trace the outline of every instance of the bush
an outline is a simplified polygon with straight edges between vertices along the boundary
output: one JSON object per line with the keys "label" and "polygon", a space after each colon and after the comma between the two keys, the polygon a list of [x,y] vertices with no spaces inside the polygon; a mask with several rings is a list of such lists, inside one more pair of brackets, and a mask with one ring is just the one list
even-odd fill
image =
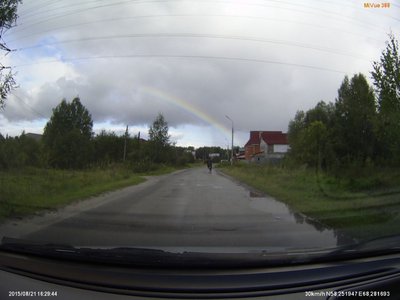
{"label": "bush", "polygon": [[157,165],[153,163],[150,159],[142,159],[140,160],[139,160],[131,162],[131,167],[134,172],[139,173],[143,173],[151,171],[155,171],[157,169]]}
{"label": "bush", "polygon": [[219,164],[217,165],[220,167],[227,167],[231,166],[231,163],[229,161],[225,160],[221,160]]}

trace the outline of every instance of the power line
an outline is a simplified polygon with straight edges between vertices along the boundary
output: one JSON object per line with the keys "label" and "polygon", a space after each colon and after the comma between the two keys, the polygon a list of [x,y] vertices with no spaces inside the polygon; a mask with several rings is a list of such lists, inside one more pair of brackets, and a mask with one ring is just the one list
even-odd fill
{"label": "power line", "polygon": [[292,42],[283,40],[263,39],[254,38],[239,36],[235,36],[211,34],[180,33],[152,33],[150,34],[130,34],[118,35],[104,36],[90,37],[60,41],[33,46],[30,46],[17,49],[19,51],[23,51],[50,46],[58,45],[63,44],[80,42],[104,40],[118,39],[137,38],[200,38],[217,39],[232,40],[247,41],[283,45],[297,47],[336,54],[339,55],[348,56],[363,60],[368,60],[367,58],[363,58],[356,54],[344,51],[340,51],[339,49],[335,49],[302,43]]}
{"label": "power line", "polygon": [[32,110],[30,111],[36,114],[36,115],[45,119],[47,119],[47,117],[43,115],[43,114],[39,112],[27,103],[20,97],[14,93],[10,93],[23,104],[30,110]]}
{"label": "power line", "polygon": [[212,34],[183,33],[150,33],[148,34],[129,34],[105,36],[91,37],[77,39],[73,39],[61,41],[34,46],[27,47],[16,49],[19,51],[23,51],[38,48],[63,44],[80,42],[104,40],[114,39],[137,38],[202,38],[215,39],[234,40],[245,41],[274,44],[290,46],[297,47],[336,54],[339,55],[350,56],[359,59],[364,60],[368,60],[367,58],[363,58],[356,54],[331,48],[324,47],[302,43],[292,42],[283,40],[263,39],[249,37]]}
{"label": "power line", "polygon": [[[227,61],[250,62],[288,66],[331,72],[337,73],[346,74],[346,71],[328,68],[309,65],[276,61],[260,59],[246,58],[236,57],[218,56],[196,55],[175,55],[153,54],[133,54],[129,55],[112,55],[90,56],[83,57],[65,58],[61,60],[69,62],[78,61],[82,61],[100,59],[105,59],[134,58],[132,59],[141,58],[161,58],[184,59],[199,59]],[[61,62],[58,60],[51,60],[35,63],[24,64],[13,66],[15,68],[37,65]]]}
{"label": "power line", "polygon": [[[35,3],[31,2],[26,3],[24,2],[19,6],[19,10],[22,11],[21,14],[24,18],[39,10],[41,10],[45,7],[47,7],[58,3],[57,1],[53,0],[49,0],[45,1],[41,1],[43,2],[36,1]],[[28,13],[23,12],[27,9]],[[27,4],[31,4],[27,6],[26,7]]]}
{"label": "power line", "polygon": [[[47,18],[48,19],[39,18],[42,20],[35,22],[26,24],[22,23],[19,25],[19,29],[14,32],[17,32],[23,31],[27,29],[28,29],[32,26],[48,22],[55,19],[59,19],[60,17],[64,17],[72,15],[80,14],[86,11],[95,10],[100,8],[104,8],[113,6],[117,6],[122,4],[126,4],[133,1],[129,0],[127,1],[113,2],[113,3],[94,6],[87,8],[81,8],[74,10],[68,11],[66,14],[65,12],[61,14],[56,14]],[[160,2],[171,1],[171,0],[153,0],[150,2]],[[145,3],[151,1],[134,1],[137,2],[133,4],[136,4]],[[24,26],[25,24],[26,28],[21,28],[21,26]],[[172,0],[175,1],[177,0]]]}
{"label": "power line", "polygon": [[[123,4],[130,5],[143,4],[173,2],[182,2],[182,0],[150,0],[145,1],[139,0],[130,0],[128,1],[123,1],[115,2],[107,4],[92,6],[88,8],[82,8],[70,11],[66,13],[51,16],[46,19],[40,19],[42,20],[35,23],[26,24],[27,28],[20,28],[21,26],[14,32],[19,32],[28,29],[32,26],[50,21],[54,19],[58,19],[61,17],[65,17],[71,15],[80,14],[86,11],[109,7],[122,5]],[[369,27],[373,30],[378,30],[377,24],[371,24],[367,22],[360,21],[350,17],[347,17],[337,13],[333,13],[329,11],[324,11],[323,9],[322,13],[326,15],[335,17],[337,19],[346,19],[348,23],[358,24],[364,27]],[[275,8],[283,10],[287,10],[297,12],[316,15],[316,13],[297,9],[293,8],[288,8],[257,3],[252,3],[236,2],[234,3],[246,6],[252,6],[268,8]],[[231,2],[220,0],[202,0],[201,3],[226,4],[231,4]],[[293,6],[299,6],[299,4],[290,4]],[[183,2],[192,1],[197,1],[195,0],[186,0]],[[380,31],[384,31],[383,27]],[[322,9],[316,9],[320,11]],[[22,23],[21,25],[26,25]]]}
{"label": "power line", "polygon": [[[75,6],[79,6],[86,5],[92,3],[96,3],[104,1],[107,1],[105,0],[94,0],[92,1],[86,1],[84,2],[80,1],[80,2],[62,6],[54,7],[51,9],[46,10],[42,10],[38,11],[37,9],[33,11],[31,9],[27,14],[23,14],[23,18],[26,20],[39,15],[54,11],[63,10],[61,9],[70,8]],[[56,2],[52,0],[48,0],[50,1],[50,3],[39,8],[42,8],[49,5],[59,4],[61,2]]]}
{"label": "power line", "polygon": [[383,40],[378,40],[369,36],[360,34],[346,30],[340,29],[318,24],[318,25],[310,23],[275,18],[254,16],[238,15],[210,14],[171,14],[165,15],[162,14],[158,15],[141,15],[128,17],[124,17],[103,19],[87,22],[83,22],[55,27],[51,27],[50,29],[42,31],[35,32],[22,36],[18,38],[9,40],[9,43],[22,40],[26,38],[30,38],[33,36],[45,33],[52,32],[63,29],[78,27],[100,23],[116,22],[129,20],[149,18],[166,18],[170,17],[191,18],[198,17],[205,18],[209,17],[224,18],[237,18],[258,20],[271,22],[280,22],[289,23],[297,25],[307,26],[312,27],[316,29],[326,29],[334,31],[338,31],[344,33],[359,37],[368,38],[375,41],[379,42],[383,42]]}

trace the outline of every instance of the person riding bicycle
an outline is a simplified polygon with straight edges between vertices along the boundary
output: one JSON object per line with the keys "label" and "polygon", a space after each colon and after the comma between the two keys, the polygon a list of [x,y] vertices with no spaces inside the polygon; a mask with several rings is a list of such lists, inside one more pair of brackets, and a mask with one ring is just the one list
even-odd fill
{"label": "person riding bicycle", "polygon": [[207,166],[209,170],[210,174],[212,171],[212,161],[210,157],[207,159]]}

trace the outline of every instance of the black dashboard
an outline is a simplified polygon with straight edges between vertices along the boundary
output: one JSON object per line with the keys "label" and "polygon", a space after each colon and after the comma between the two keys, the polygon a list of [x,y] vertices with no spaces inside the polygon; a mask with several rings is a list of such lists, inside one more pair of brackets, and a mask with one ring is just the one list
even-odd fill
{"label": "black dashboard", "polygon": [[62,260],[34,255],[12,253],[8,251],[0,251],[0,299],[158,299],[162,298],[175,299],[364,299],[400,299],[400,255],[393,254],[340,261],[322,262],[311,264],[298,264],[291,266],[279,266],[269,267],[265,265],[258,267],[226,268],[215,268],[209,267],[193,268],[153,267],[149,268],[97,263],[89,263],[81,261]]}

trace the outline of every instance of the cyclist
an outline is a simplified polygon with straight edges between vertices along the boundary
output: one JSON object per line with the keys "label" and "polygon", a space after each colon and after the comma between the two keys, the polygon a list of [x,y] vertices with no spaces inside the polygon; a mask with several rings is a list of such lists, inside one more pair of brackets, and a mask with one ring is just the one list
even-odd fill
{"label": "cyclist", "polygon": [[209,170],[209,173],[213,172],[212,171],[212,161],[210,157],[209,157],[207,161],[207,166]]}

